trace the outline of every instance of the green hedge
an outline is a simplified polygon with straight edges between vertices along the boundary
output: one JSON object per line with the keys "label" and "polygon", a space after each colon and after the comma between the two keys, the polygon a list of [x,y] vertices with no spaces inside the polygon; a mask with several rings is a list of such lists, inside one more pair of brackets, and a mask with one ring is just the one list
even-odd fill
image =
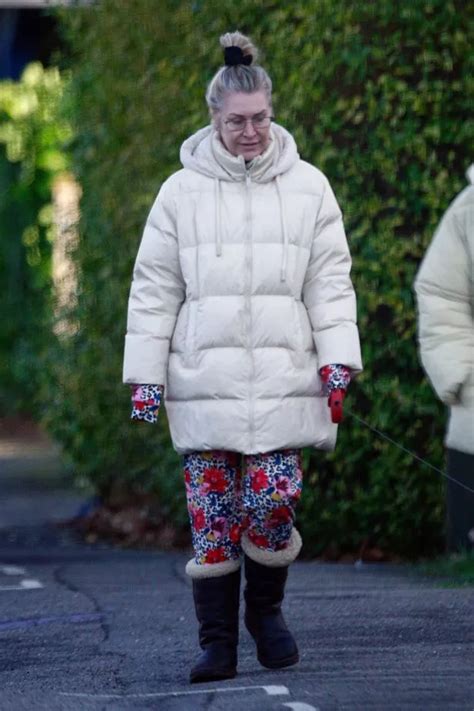
{"label": "green hedge", "polygon": [[54,238],[52,223],[51,189],[54,178],[69,166],[64,147],[70,136],[70,130],[60,108],[66,83],[57,68],[44,69],[40,63],[34,62],[27,66],[18,82],[6,80],[0,82],[0,282],[2,286],[2,297],[0,303],[0,414],[5,415],[17,411],[29,413],[36,412],[38,405],[37,393],[41,367],[41,353],[49,338],[49,311],[51,307],[51,257]]}
{"label": "green hedge", "polygon": [[[362,3],[351,0],[274,1],[160,2],[129,0],[125,4],[104,0],[95,7],[60,13],[71,49],[75,102],[75,167],[83,189],[81,241],[77,256],[82,276],[77,316],[82,326],[78,334],[51,355],[49,385],[57,393],[47,414],[48,424],[64,444],[78,471],[106,493],[114,482],[157,489],[175,521],[186,520],[178,460],[170,448],[165,416],[158,428],[138,427],[128,422],[128,391],[120,382],[127,298],[133,263],[146,214],[163,179],[177,168],[180,141],[208,121],[204,98],[205,85],[221,62],[218,34],[236,27],[250,34],[264,51],[264,63],[274,79],[276,119],[294,133],[302,156],[322,169],[329,177],[343,209],[353,257],[365,369],[347,400],[349,409],[439,466],[443,466],[444,413],[418,366],[412,285],[417,266],[444,209],[463,184],[474,127],[472,118],[474,64],[469,40],[474,29],[473,5],[440,0]],[[333,455],[306,450],[306,486],[299,518],[308,553],[331,552],[335,555],[373,545],[406,556],[424,555],[441,547],[443,518],[443,485],[440,477],[348,416]]]}

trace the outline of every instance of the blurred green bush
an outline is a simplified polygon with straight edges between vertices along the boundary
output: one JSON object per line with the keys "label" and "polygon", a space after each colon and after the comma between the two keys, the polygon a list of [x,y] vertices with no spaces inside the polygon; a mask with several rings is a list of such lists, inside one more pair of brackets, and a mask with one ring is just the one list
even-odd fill
{"label": "blurred green bush", "polygon": [[53,239],[51,192],[53,180],[69,166],[64,147],[70,137],[70,130],[60,108],[66,82],[57,68],[44,69],[40,63],[33,63],[27,66],[18,82],[5,80],[0,82],[0,281],[2,293],[0,303],[0,416],[19,411],[36,412],[38,404],[37,394],[41,365],[41,353],[49,338],[49,315],[51,307],[51,260]]}
{"label": "blurred green bush", "polygon": [[[472,159],[474,63],[469,39],[474,31],[473,5],[447,0],[360,3],[353,0],[269,1],[197,0],[193,2],[133,0],[122,3],[104,0],[95,7],[60,11],[70,48],[73,73],[74,166],[83,189],[81,238],[76,257],[82,278],[76,314],[81,330],[51,351],[44,391],[51,398],[45,419],[64,445],[77,470],[106,494],[115,481],[133,487],[156,489],[176,522],[186,518],[178,457],[171,450],[164,415],[158,429],[129,423],[129,392],[120,382],[127,299],[133,262],[146,215],[162,181],[177,168],[180,142],[208,121],[204,98],[205,85],[222,62],[217,39],[222,32],[237,28],[251,35],[264,51],[263,62],[274,79],[274,106],[277,120],[294,134],[302,157],[320,167],[330,179],[343,210],[354,261],[353,277],[358,296],[365,371],[351,390],[347,408],[442,468],[444,415],[420,369],[417,356],[412,285],[417,266],[444,209],[464,182],[464,171]],[[440,477],[347,415],[335,454],[305,451],[306,486],[299,517],[307,552],[338,555],[374,545],[406,557],[427,554],[441,547],[443,521],[443,484]]]}

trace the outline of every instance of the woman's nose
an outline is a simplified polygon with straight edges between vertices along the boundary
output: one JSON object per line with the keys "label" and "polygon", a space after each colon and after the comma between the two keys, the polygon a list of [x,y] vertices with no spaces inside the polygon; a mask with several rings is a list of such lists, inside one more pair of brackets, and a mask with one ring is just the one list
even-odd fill
{"label": "woman's nose", "polygon": [[255,128],[251,119],[247,120],[245,125],[244,132],[243,132],[245,136],[253,137],[257,132]]}

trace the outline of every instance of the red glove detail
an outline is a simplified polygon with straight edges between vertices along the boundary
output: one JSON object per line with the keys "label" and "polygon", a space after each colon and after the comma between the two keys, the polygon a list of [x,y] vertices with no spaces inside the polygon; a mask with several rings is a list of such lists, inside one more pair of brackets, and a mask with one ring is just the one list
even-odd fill
{"label": "red glove detail", "polygon": [[343,419],[343,403],[346,392],[342,389],[334,389],[330,394],[328,400],[328,405],[331,410],[331,418],[333,423],[339,424]]}
{"label": "red glove detail", "polygon": [[343,419],[343,403],[347,388],[350,383],[351,377],[351,370],[342,364],[328,364],[320,369],[320,375],[324,385],[324,389],[328,397],[328,405],[331,410],[331,418],[334,423],[340,423]]}

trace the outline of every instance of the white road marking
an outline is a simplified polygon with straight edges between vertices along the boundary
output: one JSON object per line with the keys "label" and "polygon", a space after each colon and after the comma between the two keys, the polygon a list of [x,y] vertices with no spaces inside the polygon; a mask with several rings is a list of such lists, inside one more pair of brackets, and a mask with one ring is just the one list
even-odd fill
{"label": "white road marking", "polygon": [[6,575],[25,575],[27,571],[23,568],[17,566],[11,565],[3,565],[5,566],[0,566],[0,573],[2,573]]}
{"label": "white road marking", "polygon": [[[40,589],[44,587],[40,581],[35,579],[25,577],[24,579],[18,581],[16,585],[0,585],[0,592],[5,591],[11,591]],[[6,576],[26,576],[27,573],[26,569],[20,566],[10,565],[0,565],[0,575],[2,574]]]}
{"label": "white road marking", "polygon": [[290,708],[294,711],[319,711],[319,709],[311,705],[307,704],[303,702],[288,702],[283,704],[285,706]]}
{"label": "white road marking", "polygon": [[40,581],[32,579],[25,579],[20,581],[18,585],[4,586],[0,586],[0,592],[5,591],[13,591],[39,589],[44,587]]}
{"label": "white road marking", "polygon": [[23,579],[20,584],[22,588],[27,589],[36,589],[43,588],[43,586],[41,582],[37,580],[33,579]]}
{"label": "white road marking", "polygon": [[285,686],[273,685],[270,685],[261,687],[265,690],[268,695],[289,695],[289,691],[287,687]]}
{"label": "white road marking", "polygon": [[[125,695],[107,694],[95,694],[64,692],[60,692],[60,695],[69,697],[95,699],[117,699],[124,700],[128,699],[173,697],[214,693],[236,692],[259,689],[264,690],[269,696],[284,695],[289,695],[289,691],[287,687],[278,685],[274,685],[260,686],[230,687],[203,689],[188,691],[178,691],[136,694]],[[305,707],[309,709],[314,707]]]}

